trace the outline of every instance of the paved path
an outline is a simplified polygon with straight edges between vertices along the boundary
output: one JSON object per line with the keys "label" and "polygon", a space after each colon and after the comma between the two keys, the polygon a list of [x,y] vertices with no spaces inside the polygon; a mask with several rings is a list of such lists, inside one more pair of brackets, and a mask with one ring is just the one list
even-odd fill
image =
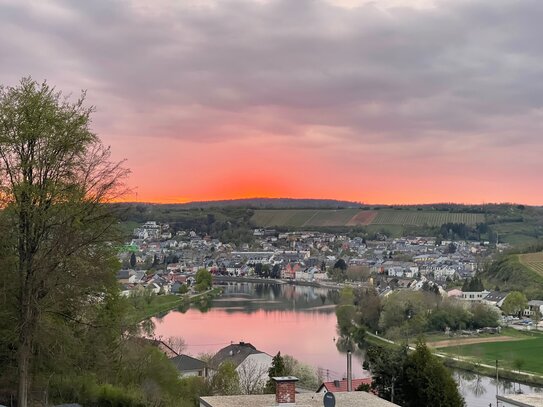
{"label": "paved path", "polygon": [[463,338],[456,338],[444,340],[433,342],[428,342],[427,345],[433,348],[438,348],[460,346],[472,344],[482,343],[503,342],[525,340],[529,338],[514,337],[506,336],[496,336],[494,337],[481,337],[469,338],[471,337]]}

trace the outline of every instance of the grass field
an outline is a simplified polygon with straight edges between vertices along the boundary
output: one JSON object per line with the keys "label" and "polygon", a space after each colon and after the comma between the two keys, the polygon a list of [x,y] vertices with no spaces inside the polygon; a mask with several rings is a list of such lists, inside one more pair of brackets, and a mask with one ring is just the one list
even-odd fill
{"label": "grass field", "polygon": [[497,359],[501,367],[513,370],[520,370],[534,373],[543,374],[543,334],[539,333],[524,334],[525,339],[513,338],[517,340],[506,342],[492,342],[442,348],[438,351],[452,355],[456,355],[470,358],[471,360],[493,365]]}
{"label": "grass field", "polygon": [[519,255],[519,261],[524,265],[534,271],[543,276],[543,252],[536,253],[528,253]]}
{"label": "grass field", "polygon": [[439,226],[445,223],[463,223],[471,225],[484,222],[484,215],[472,213],[454,213],[441,211],[391,210],[366,210],[354,209],[322,210],[286,209],[282,210],[256,210],[251,220],[254,224],[264,227],[331,227],[354,226],[382,225],[409,226]]}

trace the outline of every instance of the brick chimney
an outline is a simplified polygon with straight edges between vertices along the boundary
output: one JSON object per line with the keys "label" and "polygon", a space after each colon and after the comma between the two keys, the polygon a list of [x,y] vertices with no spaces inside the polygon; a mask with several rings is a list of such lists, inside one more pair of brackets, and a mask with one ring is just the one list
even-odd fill
{"label": "brick chimney", "polygon": [[285,376],[283,377],[275,377],[271,378],[276,382],[276,403],[280,405],[295,405],[295,395],[296,391],[295,388],[295,384],[298,380],[298,378],[291,376]]}

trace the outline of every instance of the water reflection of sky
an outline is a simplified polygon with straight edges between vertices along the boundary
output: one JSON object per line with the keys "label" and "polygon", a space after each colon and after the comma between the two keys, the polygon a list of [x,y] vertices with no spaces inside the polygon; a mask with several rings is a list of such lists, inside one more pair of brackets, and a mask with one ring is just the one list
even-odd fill
{"label": "water reflection of sky", "polygon": [[454,376],[459,386],[460,390],[466,401],[467,407],[483,407],[496,406],[496,391],[498,390],[499,395],[513,394],[519,390],[525,393],[530,393],[541,392],[542,388],[533,387],[500,379],[498,389],[496,387],[496,379],[469,372],[459,370],[454,372]]}
{"label": "water reflection of sky", "polygon": [[[213,303],[213,307],[204,313],[193,307],[184,313],[174,311],[155,321],[156,326],[155,334],[162,337],[177,336],[184,338],[188,345],[187,353],[194,355],[202,353],[212,353],[233,342],[245,341],[272,355],[280,351],[284,354],[289,354],[306,363],[323,370],[325,379],[327,368],[330,379],[346,377],[346,357],[336,348],[337,335],[335,314],[333,305],[337,300],[337,293],[311,287],[284,285],[234,283],[225,285],[225,294]],[[455,371],[454,376],[465,399],[467,407],[482,407],[495,406],[495,379],[461,371]],[[365,376],[362,366],[363,355],[357,354],[353,361],[354,377]],[[513,393],[520,385],[500,380],[500,395]],[[542,390],[521,385],[521,390],[527,394]]]}
{"label": "water reflection of sky", "polygon": [[[335,296],[326,290],[289,285],[247,284],[229,284],[225,290],[225,295],[215,302],[210,310],[204,313],[192,308],[184,313],[174,311],[155,321],[155,334],[162,337],[181,336],[188,344],[187,353],[194,355],[216,351],[232,342],[246,341],[251,343],[259,349],[272,355],[280,351],[284,354],[289,354],[306,363],[323,370],[325,377],[327,370],[330,379],[346,377],[346,356],[338,351],[335,343],[337,339],[335,314],[332,306]],[[356,377],[363,377],[361,355],[355,355],[353,362],[353,370]]]}
{"label": "water reflection of sky", "polygon": [[[289,354],[300,360],[317,368],[328,369],[331,378],[340,378],[346,375],[346,358],[337,350],[334,340],[337,340],[335,313],[260,310],[249,313],[242,309],[225,309],[214,307],[204,314],[195,309],[190,309],[186,313],[172,312],[161,319],[155,320],[156,327],[155,334],[162,337],[181,336],[188,344],[187,353],[194,355],[216,351],[232,342],[247,341],[259,349],[273,355],[280,351],[284,354]],[[353,361],[355,375],[362,375],[361,360],[357,362]]]}

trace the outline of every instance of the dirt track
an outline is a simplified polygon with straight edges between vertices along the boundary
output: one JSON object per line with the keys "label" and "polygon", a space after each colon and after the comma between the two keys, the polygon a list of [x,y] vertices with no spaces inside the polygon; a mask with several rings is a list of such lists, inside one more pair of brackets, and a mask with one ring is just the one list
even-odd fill
{"label": "dirt track", "polygon": [[427,344],[433,348],[439,348],[465,345],[481,343],[499,342],[516,341],[525,339],[521,338],[506,336],[498,336],[494,337],[486,337],[480,338],[476,337],[474,338],[470,337],[466,338],[460,338],[438,341],[434,342],[430,342]]}

